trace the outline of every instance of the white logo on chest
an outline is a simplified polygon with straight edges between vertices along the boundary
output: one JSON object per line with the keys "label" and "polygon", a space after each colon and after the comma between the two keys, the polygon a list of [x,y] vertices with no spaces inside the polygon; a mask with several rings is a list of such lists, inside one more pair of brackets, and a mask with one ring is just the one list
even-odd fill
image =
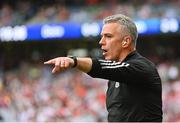
{"label": "white logo on chest", "polygon": [[120,83],[118,82],[115,83],[115,88],[118,88],[120,85]]}

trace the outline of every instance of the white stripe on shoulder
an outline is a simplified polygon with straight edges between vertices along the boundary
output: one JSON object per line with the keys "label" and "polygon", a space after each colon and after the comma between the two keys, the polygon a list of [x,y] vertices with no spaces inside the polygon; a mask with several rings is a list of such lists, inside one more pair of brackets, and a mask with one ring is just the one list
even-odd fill
{"label": "white stripe on shoulder", "polygon": [[127,67],[131,64],[125,63],[123,62],[122,64],[114,66],[102,66],[102,69],[111,69],[124,67]]}
{"label": "white stripe on shoulder", "polygon": [[114,62],[110,63],[99,63],[102,65],[112,66],[115,65],[120,65],[122,63],[120,62]]}
{"label": "white stripe on shoulder", "polygon": [[114,61],[106,60],[99,59],[98,61],[106,63],[112,63]]}

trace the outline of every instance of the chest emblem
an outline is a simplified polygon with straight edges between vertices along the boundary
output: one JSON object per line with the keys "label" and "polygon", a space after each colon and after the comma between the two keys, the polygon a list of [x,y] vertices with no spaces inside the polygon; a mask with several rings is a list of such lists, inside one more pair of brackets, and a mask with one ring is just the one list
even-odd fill
{"label": "chest emblem", "polygon": [[115,83],[115,88],[118,88],[120,85],[120,83],[118,82]]}

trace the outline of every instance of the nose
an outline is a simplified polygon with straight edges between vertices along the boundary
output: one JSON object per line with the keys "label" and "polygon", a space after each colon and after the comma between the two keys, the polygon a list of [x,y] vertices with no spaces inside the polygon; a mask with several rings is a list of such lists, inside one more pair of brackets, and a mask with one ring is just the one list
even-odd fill
{"label": "nose", "polygon": [[100,41],[99,42],[100,46],[101,45],[105,44],[105,41],[103,37],[102,37]]}

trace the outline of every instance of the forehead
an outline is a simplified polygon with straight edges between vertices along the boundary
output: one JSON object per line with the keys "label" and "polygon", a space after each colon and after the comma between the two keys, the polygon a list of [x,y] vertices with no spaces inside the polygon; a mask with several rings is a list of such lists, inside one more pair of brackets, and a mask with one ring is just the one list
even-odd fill
{"label": "forehead", "polygon": [[108,24],[104,24],[102,29],[101,34],[102,34],[111,33],[109,34],[119,33],[121,29],[121,25],[118,23],[106,23]]}

